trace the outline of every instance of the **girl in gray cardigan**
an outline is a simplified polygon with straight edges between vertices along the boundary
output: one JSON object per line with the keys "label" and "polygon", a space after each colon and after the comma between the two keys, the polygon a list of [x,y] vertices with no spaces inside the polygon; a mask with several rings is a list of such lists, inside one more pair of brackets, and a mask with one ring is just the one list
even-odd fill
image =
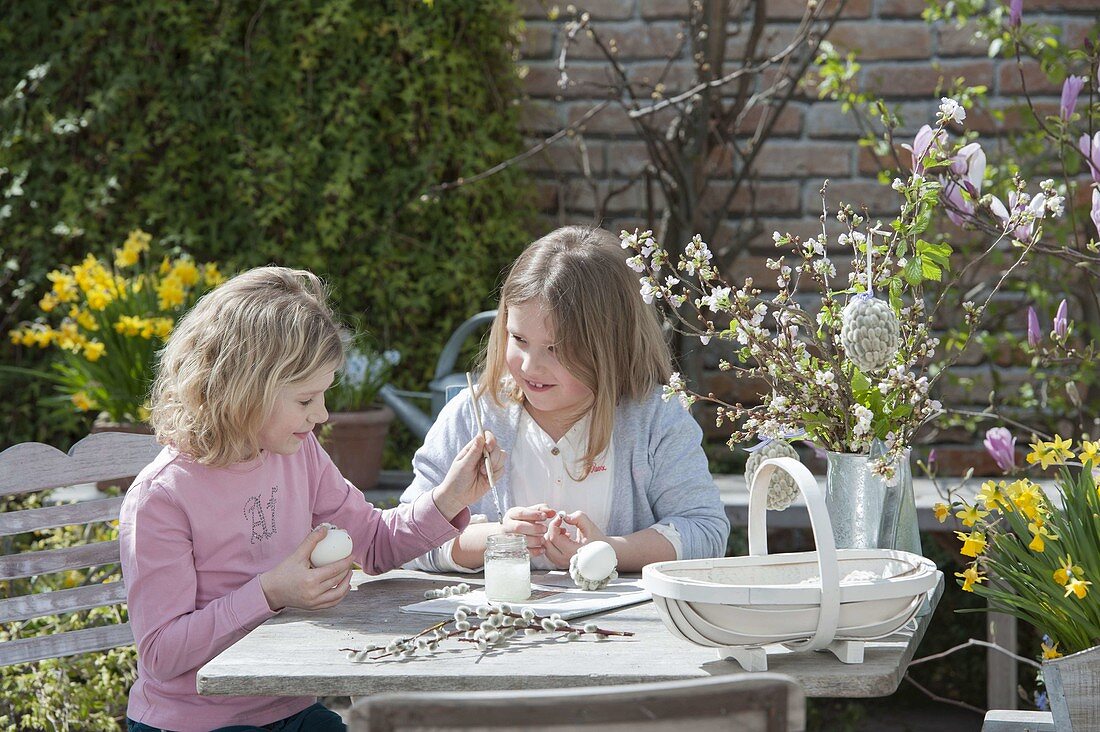
{"label": "girl in gray cardigan", "polygon": [[[602,229],[566,227],[533,242],[516,260],[502,289],[498,314],[490,332],[480,380],[475,389],[485,426],[509,456],[503,477],[496,482],[503,515],[500,519],[490,495],[470,507],[488,520],[470,525],[460,536],[409,565],[432,571],[475,571],[480,568],[487,536],[504,531],[525,535],[536,568],[565,568],[578,548],[588,541],[605,540],[615,548],[620,571],[635,571],[654,561],[724,556],[729,525],[701,445],[703,431],[679,402],[662,399],[662,386],[670,379],[670,358],[655,309],[643,303],[616,237]],[[477,432],[472,393],[466,389],[445,406],[413,461],[415,478],[400,500],[410,503],[441,480],[456,454]]]}

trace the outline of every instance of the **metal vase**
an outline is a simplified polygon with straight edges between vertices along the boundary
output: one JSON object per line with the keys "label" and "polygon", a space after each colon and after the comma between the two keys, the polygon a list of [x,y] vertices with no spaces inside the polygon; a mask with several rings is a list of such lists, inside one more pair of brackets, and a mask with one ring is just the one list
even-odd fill
{"label": "metal vase", "polygon": [[827,452],[826,503],[833,526],[837,548],[878,548],[897,549],[921,555],[921,549],[908,453],[898,466],[896,483],[890,487],[872,471],[872,463],[883,451],[883,445],[875,443],[870,454]]}

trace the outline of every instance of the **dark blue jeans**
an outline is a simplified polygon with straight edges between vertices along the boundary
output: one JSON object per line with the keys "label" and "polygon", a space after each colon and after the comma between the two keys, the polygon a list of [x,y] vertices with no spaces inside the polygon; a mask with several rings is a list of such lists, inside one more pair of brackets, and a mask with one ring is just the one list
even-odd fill
{"label": "dark blue jeans", "polygon": [[[220,728],[212,732],[346,732],[346,727],[339,716],[319,703],[315,704],[292,716],[263,726],[233,726]],[[166,732],[127,718],[128,732]]]}

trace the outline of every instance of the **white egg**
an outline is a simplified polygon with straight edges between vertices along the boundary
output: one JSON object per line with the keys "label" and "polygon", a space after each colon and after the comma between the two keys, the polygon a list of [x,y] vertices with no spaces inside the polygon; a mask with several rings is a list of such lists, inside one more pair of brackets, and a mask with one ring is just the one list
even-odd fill
{"label": "white egg", "polygon": [[609,577],[617,568],[617,556],[612,546],[602,541],[596,541],[585,544],[577,550],[577,569],[584,578],[593,581],[599,581]]}
{"label": "white egg", "polygon": [[352,540],[347,531],[329,525],[328,533],[313,550],[310,556],[311,564],[316,567],[338,561],[350,555],[352,551]]}

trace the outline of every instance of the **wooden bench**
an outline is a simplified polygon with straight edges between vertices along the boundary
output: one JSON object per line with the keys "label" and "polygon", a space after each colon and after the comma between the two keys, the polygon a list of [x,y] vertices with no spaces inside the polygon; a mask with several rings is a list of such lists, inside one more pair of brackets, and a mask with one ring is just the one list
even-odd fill
{"label": "wooden bench", "polygon": [[[88,436],[75,444],[67,453],[41,443],[20,443],[0,452],[0,497],[32,494],[72,485],[131,478],[150,462],[161,449],[152,436],[105,432]],[[112,581],[0,599],[0,623],[9,626],[43,617],[123,604],[127,600],[123,581]],[[134,643],[129,623],[116,623],[36,637],[19,638],[0,643],[0,665],[8,665],[112,648]],[[7,582],[47,574],[118,564],[121,556],[117,539],[78,546],[0,555],[0,581]],[[0,538],[68,526],[85,525],[118,520],[122,496],[71,504],[31,508],[0,513]]]}

